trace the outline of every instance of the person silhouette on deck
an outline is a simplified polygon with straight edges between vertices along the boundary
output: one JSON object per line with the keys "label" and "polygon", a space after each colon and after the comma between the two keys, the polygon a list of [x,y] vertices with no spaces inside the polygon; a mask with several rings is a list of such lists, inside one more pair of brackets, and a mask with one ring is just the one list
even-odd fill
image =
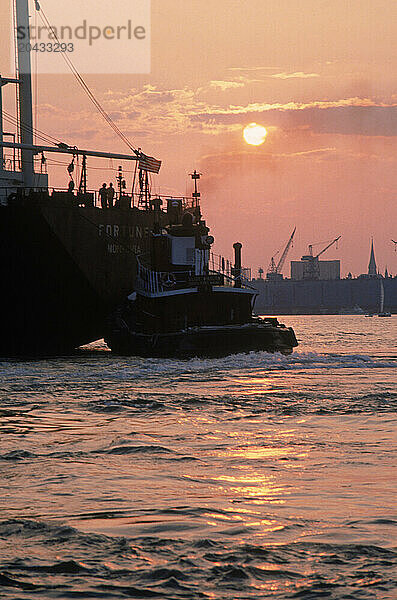
{"label": "person silhouette on deck", "polygon": [[108,188],[107,189],[107,200],[108,208],[113,208],[113,202],[115,194],[115,190],[112,183],[110,183]]}
{"label": "person silhouette on deck", "polygon": [[108,192],[107,185],[108,184],[104,183],[103,184],[99,191],[99,196],[101,204],[102,209],[106,209],[108,206]]}

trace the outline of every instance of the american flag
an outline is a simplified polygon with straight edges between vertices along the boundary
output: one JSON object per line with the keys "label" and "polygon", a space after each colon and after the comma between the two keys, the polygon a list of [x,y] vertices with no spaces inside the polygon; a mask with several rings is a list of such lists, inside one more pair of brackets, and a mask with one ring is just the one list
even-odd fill
{"label": "american flag", "polygon": [[139,169],[154,173],[159,173],[162,162],[161,161],[154,158],[146,155],[141,152],[138,156],[139,156]]}

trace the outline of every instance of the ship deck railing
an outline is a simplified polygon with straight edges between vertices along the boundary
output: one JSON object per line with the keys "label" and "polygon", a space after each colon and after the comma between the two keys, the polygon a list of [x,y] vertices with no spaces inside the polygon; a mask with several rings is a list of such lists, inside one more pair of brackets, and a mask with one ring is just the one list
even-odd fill
{"label": "ship deck railing", "polygon": [[[22,173],[22,163],[20,154],[20,150],[14,148],[12,152],[8,152],[3,149],[2,168],[3,171],[9,173]],[[41,156],[34,156],[33,159],[34,163],[34,167],[36,174],[47,174],[47,160],[43,161]],[[13,141],[15,144],[15,135],[11,134],[8,134],[4,132],[2,136],[11,136],[14,138]]]}
{"label": "ship deck railing", "polygon": [[[33,184],[33,188],[26,188],[16,182],[15,186],[0,186],[0,195],[4,200],[12,194],[26,190],[26,196],[33,189],[34,192],[43,193],[48,193],[50,197],[64,197],[65,201],[70,201],[76,205],[89,206],[96,208],[102,208],[98,189],[88,189],[84,192],[79,192],[76,187],[72,192],[68,188],[56,187],[43,187]],[[120,202],[120,191],[115,188],[115,195],[113,199],[113,208],[139,208],[143,210],[154,210],[149,200],[146,202],[139,193],[130,193],[122,192]],[[170,200],[180,200],[183,211],[187,211],[192,210],[198,207],[197,199],[185,196],[175,196],[159,194],[152,196],[152,199],[160,197],[163,202],[161,212],[167,214],[167,202]],[[15,172],[5,168],[2,172]],[[37,175],[45,174],[45,170],[43,173],[37,173]]]}
{"label": "ship deck railing", "polygon": [[255,288],[248,283],[247,279],[243,275],[235,276],[230,272],[212,269],[207,266],[201,267],[199,273],[195,268],[170,271],[156,271],[149,268],[142,264],[141,260],[137,256],[137,275],[135,283],[135,290],[152,294],[156,294],[168,292],[172,290],[179,290],[186,289],[208,285],[234,288],[238,287],[243,288],[250,289],[256,292]]}

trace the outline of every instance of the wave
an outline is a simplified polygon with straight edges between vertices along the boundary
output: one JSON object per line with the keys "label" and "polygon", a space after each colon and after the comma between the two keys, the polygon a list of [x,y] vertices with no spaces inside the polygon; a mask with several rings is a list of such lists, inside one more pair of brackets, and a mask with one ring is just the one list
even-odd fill
{"label": "wave", "polygon": [[243,598],[255,600],[261,596],[283,600],[287,598],[311,599],[324,597],[353,598],[368,598],[378,597],[387,600],[395,598],[397,557],[396,550],[369,544],[346,544],[299,541],[271,544],[267,540],[262,544],[244,543],[242,539],[224,538],[188,538],[180,531],[173,532],[176,537],[163,538],[153,535],[129,538],[85,533],[72,527],[34,520],[12,519],[0,522],[0,535],[8,544],[9,552],[0,559],[0,584],[6,597],[39,592],[42,599],[57,597],[165,598],[172,600],[179,598]]}
{"label": "wave", "polygon": [[154,445],[147,445],[131,446],[124,445],[120,446],[117,446],[101,450],[96,450],[95,453],[100,454],[112,454],[119,455],[143,453],[145,454],[149,453],[151,454],[174,453],[174,451],[162,446]]}
{"label": "wave", "polygon": [[[3,363],[4,373],[12,382],[14,391],[21,389],[36,393],[44,389],[53,391],[63,390],[66,382],[88,387],[95,381],[100,386],[116,381],[144,379],[149,383],[156,377],[169,375],[175,377],[204,374],[213,377],[214,381],[218,380],[224,371],[231,372],[235,370],[249,371],[254,369],[277,370],[358,368],[365,369],[387,368],[397,369],[397,356],[377,357],[359,353],[333,353],[301,352],[297,351],[288,357],[278,353],[256,352],[230,355],[222,358],[193,358],[188,360],[110,356],[85,359],[55,359],[44,364],[39,362],[18,364],[12,363]],[[37,381],[37,377],[43,373],[44,366],[46,374],[45,381]],[[109,410],[113,409],[109,403]]]}
{"label": "wave", "polygon": [[12,451],[0,454],[0,461],[7,461],[11,462],[24,461],[32,461],[53,459],[56,461],[57,459],[74,461],[77,459],[81,460],[88,459],[94,455],[103,455],[126,456],[131,455],[144,457],[145,455],[154,456],[159,459],[163,454],[163,459],[172,462],[180,462],[199,461],[200,459],[192,456],[180,454],[170,449],[161,446],[153,445],[141,445],[137,446],[127,445],[120,445],[108,448],[102,448],[84,452],[80,451],[75,452],[71,451],[44,453],[34,453],[24,450]]}
{"label": "wave", "polygon": [[37,454],[25,450],[19,449],[21,450],[16,450],[12,451],[2,454],[0,454],[0,460],[11,461],[16,461],[37,458]]}
{"label": "wave", "polygon": [[29,591],[37,590],[40,586],[30,583],[31,582],[22,581],[18,579],[9,577],[9,576],[3,573],[4,574],[0,574],[0,585],[6,588],[9,587],[14,588],[18,588],[22,590]]}
{"label": "wave", "polygon": [[[254,353],[233,355],[222,359],[217,359],[217,368],[226,370],[235,369],[250,369],[259,368],[272,370],[277,369],[285,370],[306,368],[311,369],[360,368],[397,368],[397,360],[393,359],[387,360],[379,359],[363,354],[351,354],[319,353],[311,352],[301,353],[297,352],[289,356],[284,356],[278,353],[272,354],[261,352]],[[189,370],[197,370],[214,367],[214,361],[204,360],[200,361],[196,359],[191,361],[187,366]]]}
{"label": "wave", "polygon": [[[155,374],[181,376],[193,373],[213,373],[217,379],[223,371],[262,369],[275,370],[310,369],[355,368],[397,368],[397,358],[393,357],[386,360],[376,358],[363,354],[340,354],[334,353],[296,352],[288,357],[277,353],[271,354],[264,352],[252,352],[245,354],[235,354],[223,358],[207,359],[194,358],[189,360],[159,359],[147,359],[144,365],[140,364],[137,370],[134,364],[134,375],[151,377]],[[128,365],[124,363],[121,377],[127,376],[129,369]]]}

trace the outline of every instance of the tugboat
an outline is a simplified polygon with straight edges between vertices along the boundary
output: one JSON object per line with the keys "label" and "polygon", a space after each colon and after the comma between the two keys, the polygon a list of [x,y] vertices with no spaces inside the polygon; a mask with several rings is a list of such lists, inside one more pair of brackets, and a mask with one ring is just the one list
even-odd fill
{"label": "tugboat", "polygon": [[[123,355],[134,355],[148,357],[213,357],[252,351],[280,352],[287,355],[298,345],[293,329],[279,323],[277,319],[253,317],[252,311],[257,292],[244,281],[241,263],[241,243],[234,243],[234,266],[220,257],[215,257],[210,250],[214,241],[198,207],[195,214],[185,213],[179,223],[177,211],[174,222],[165,227],[160,224],[160,199],[154,200],[155,224],[151,237],[150,253],[137,257],[137,273],[134,290],[110,317],[105,340],[113,352]],[[192,174],[196,185],[199,175],[196,171]],[[193,196],[199,196],[196,186]]]}

